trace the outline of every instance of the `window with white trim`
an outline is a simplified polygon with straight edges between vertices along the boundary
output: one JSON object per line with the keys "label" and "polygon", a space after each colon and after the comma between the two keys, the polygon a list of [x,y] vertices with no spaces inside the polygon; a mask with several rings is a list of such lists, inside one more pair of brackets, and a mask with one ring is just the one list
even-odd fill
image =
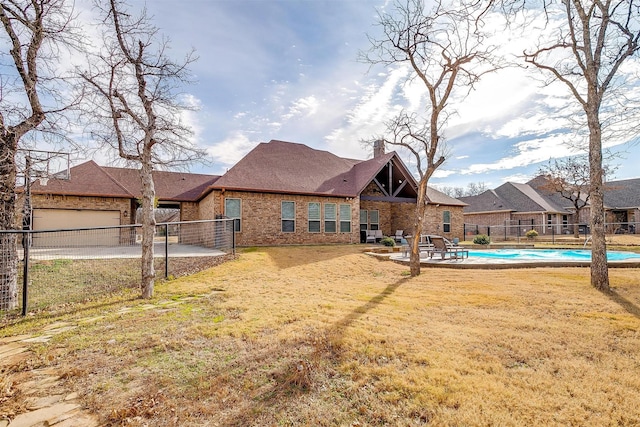
{"label": "window with white trim", "polygon": [[310,202],[308,205],[308,231],[311,233],[319,233],[321,230],[321,204],[318,202]]}
{"label": "window with white trim", "polygon": [[336,203],[324,203],[324,233],[334,233],[337,231],[336,224]]}
{"label": "window with white trim", "polygon": [[295,232],[295,202],[291,201],[281,201],[281,228],[282,232],[287,233],[291,233]]}
{"label": "window with white trim", "polygon": [[341,233],[351,233],[351,205],[347,204],[340,204],[339,210],[340,230]]}
{"label": "window with white trim", "polygon": [[225,198],[225,206],[224,215],[229,218],[234,220],[234,230],[237,232],[241,232],[241,199],[237,198]]}
{"label": "window with white trim", "polygon": [[450,211],[444,209],[443,214],[443,232],[447,233],[451,231],[451,215]]}

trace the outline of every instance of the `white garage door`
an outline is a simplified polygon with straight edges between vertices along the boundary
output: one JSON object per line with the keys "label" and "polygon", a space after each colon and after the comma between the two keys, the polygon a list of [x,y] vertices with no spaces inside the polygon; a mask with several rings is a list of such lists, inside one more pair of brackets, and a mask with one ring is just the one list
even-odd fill
{"label": "white garage door", "polygon": [[[120,211],[79,210],[57,209],[34,209],[33,216],[33,230],[40,230],[82,228],[108,226],[120,226]],[[120,229],[105,229],[103,230],[90,230],[67,232],[35,233],[32,245],[40,247],[100,246],[114,246],[119,244],[120,238]]]}

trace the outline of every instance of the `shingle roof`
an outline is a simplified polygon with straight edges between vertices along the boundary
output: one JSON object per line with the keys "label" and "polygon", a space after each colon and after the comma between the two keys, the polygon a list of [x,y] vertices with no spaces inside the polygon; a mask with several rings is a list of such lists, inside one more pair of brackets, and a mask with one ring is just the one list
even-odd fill
{"label": "shingle roof", "polygon": [[604,203],[607,208],[614,209],[636,208],[640,208],[640,178],[630,179],[607,182],[604,187]]}
{"label": "shingle roof", "polygon": [[526,183],[531,187],[553,206],[560,208],[566,211],[574,208],[573,202],[559,194],[550,187],[548,178],[543,175],[539,175]]}
{"label": "shingle roof", "polygon": [[[504,210],[520,212],[538,212],[568,213],[573,207],[571,201],[544,187],[545,181],[544,177],[536,177],[526,184],[506,183],[493,190],[489,190],[477,196],[463,197],[459,199],[469,204],[464,209],[464,213],[477,213]],[[627,209],[640,208],[640,178],[606,182],[604,188],[604,204],[607,209]]]}
{"label": "shingle roof", "polygon": [[[104,197],[141,198],[141,184],[138,170],[125,168],[101,167],[93,161],[89,161],[70,168],[70,180],[49,179],[46,186],[37,181],[32,184],[31,190],[33,194],[54,194],[84,196]],[[154,184],[157,198],[161,200],[180,201],[197,201],[202,193],[219,178],[219,176],[176,172],[158,171],[153,171]]]}
{"label": "shingle roof", "polygon": [[[261,143],[243,158],[213,185],[214,188],[230,190],[298,194],[312,194],[345,197],[357,197],[390,160],[398,167],[402,168],[405,176],[411,179],[412,186],[416,186],[415,180],[395,152],[390,152],[368,160],[358,160],[342,158],[326,151],[318,150],[302,144],[273,140],[267,143]],[[432,203],[463,206],[463,202],[448,196],[434,189],[428,188],[428,197]]]}
{"label": "shingle roof", "polygon": [[463,213],[497,212],[502,211],[514,211],[515,209],[507,201],[502,199],[494,190],[488,190],[478,195],[472,196],[461,197],[460,200],[468,204],[463,209]]}
{"label": "shingle roof", "polygon": [[463,201],[449,196],[431,187],[427,187],[427,197],[430,203],[435,204],[447,205],[460,206],[465,206],[468,204]]}
{"label": "shingle roof", "polygon": [[214,184],[215,188],[263,192],[299,194],[314,194],[347,197],[356,197],[373,178],[378,171],[394,157],[396,153],[391,153],[366,161],[342,158],[326,151],[317,150],[302,144],[273,140],[268,143],[260,143]]}
{"label": "shingle roof", "polygon": [[[409,180],[408,184],[416,188],[415,180],[395,152],[390,152],[368,160],[344,159],[326,151],[317,150],[302,144],[274,140],[257,146],[223,176],[160,171],[153,171],[155,188],[158,199],[168,201],[197,201],[213,189],[238,190],[242,191],[357,197],[390,161]],[[141,187],[138,169],[102,167],[91,161],[70,168],[70,180],[50,179],[47,185],[43,186],[36,181],[32,186],[32,193],[37,194],[58,194],[84,196],[137,198],[141,196]],[[427,194],[430,203],[457,206],[465,206],[464,202],[429,187]]]}

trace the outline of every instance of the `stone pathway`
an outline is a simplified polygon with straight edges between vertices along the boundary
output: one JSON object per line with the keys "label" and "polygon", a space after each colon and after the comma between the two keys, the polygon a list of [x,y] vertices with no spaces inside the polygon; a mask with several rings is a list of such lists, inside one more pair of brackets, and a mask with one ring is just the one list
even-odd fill
{"label": "stone pathway", "polygon": [[[29,379],[18,384],[11,384],[20,392],[19,396],[26,396],[24,402],[27,412],[19,414],[12,419],[0,419],[0,427],[96,427],[101,426],[98,418],[81,405],[77,392],[66,393],[63,388],[61,378],[55,368],[32,369],[28,374]],[[0,338],[0,368],[26,363],[31,356],[30,345],[34,343],[46,343],[55,335],[77,328],[79,324],[92,323],[105,317],[103,315],[78,320],[74,323],[56,322],[47,326],[37,335],[24,335]],[[161,301],[155,304],[146,303],[133,307],[125,307],[119,310],[117,314],[123,314],[134,311],[157,309],[166,309],[197,297],[185,297],[181,299],[169,301]]]}

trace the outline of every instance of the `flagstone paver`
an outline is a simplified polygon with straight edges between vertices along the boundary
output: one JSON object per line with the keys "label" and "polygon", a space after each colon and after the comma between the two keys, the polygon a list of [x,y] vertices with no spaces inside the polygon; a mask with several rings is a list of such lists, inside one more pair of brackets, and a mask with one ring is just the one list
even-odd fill
{"label": "flagstone paver", "polygon": [[[100,423],[97,417],[81,407],[78,392],[65,393],[61,381],[58,371],[54,368],[46,367],[30,371],[31,379],[23,381],[15,386],[23,396],[27,396],[24,402],[28,411],[18,415],[10,420],[0,419],[0,427],[99,427]],[[18,364],[27,359],[30,355],[29,345],[36,343],[46,343],[55,335],[75,329],[80,324],[92,323],[106,316],[95,316],[79,320],[75,323],[63,322],[55,322],[43,328],[43,333],[39,335],[23,335],[0,338],[0,366],[12,366]],[[117,314],[121,315],[139,310],[159,309],[164,310],[188,300],[197,299],[193,296],[170,301],[161,301],[156,304],[145,303],[135,307],[126,307],[119,310]]]}

